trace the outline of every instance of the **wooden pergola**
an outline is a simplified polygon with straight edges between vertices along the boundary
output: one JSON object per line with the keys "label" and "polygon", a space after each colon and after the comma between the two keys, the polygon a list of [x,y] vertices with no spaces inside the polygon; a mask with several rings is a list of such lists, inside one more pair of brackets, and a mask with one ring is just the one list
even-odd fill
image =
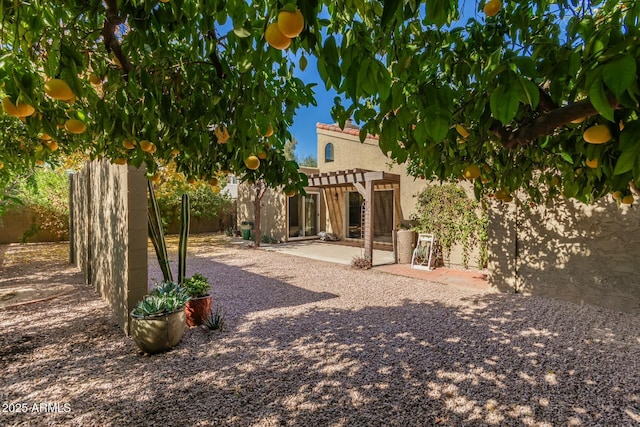
{"label": "wooden pergola", "polygon": [[352,169],[350,170],[345,170],[308,175],[309,187],[324,189],[334,187],[340,187],[351,185],[362,195],[365,204],[364,221],[363,227],[364,255],[373,263],[374,214],[375,216],[374,203],[374,191],[376,187],[385,186],[397,187],[400,183],[400,177],[399,175],[381,171],[372,171],[361,169]]}

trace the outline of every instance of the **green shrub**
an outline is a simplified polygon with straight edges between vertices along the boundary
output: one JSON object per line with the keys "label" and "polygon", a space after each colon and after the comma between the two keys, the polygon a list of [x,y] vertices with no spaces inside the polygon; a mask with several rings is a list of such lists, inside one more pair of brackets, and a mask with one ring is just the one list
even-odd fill
{"label": "green shrub", "polygon": [[192,298],[202,297],[207,295],[211,287],[208,281],[208,279],[200,274],[196,273],[191,277],[185,280],[182,286],[184,287],[188,295]]}
{"label": "green shrub", "polygon": [[161,184],[157,186],[155,191],[158,205],[161,213],[164,230],[166,231],[169,225],[178,222],[181,208],[181,194],[189,194],[191,219],[215,220],[223,216],[232,214],[234,210],[233,200],[227,195],[214,192],[211,186],[203,182],[198,182],[194,184],[189,184],[182,174],[169,172],[165,174],[166,179]]}
{"label": "green shrub", "polygon": [[448,257],[454,244],[461,244],[463,249],[463,265],[468,268],[470,253],[474,246],[478,245],[479,249],[478,265],[484,268],[487,264],[487,244],[488,238],[486,229],[488,221],[486,210],[476,201],[469,198],[463,190],[454,184],[444,184],[426,188],[418,197],[416,212],[412,219],[416,221],[416,231],[426,233],[433,233],[442,249],[444,255]]}
{"label": "green shrub", "polygon": [[24,243],[39,232],[48,232],[59,238],[68,235],[69,229],[69,180],[67,171],[43,169],[36,172],[23,182],[19,189],[18,197],[24,206],[33,212],[32,223],[30,228],[26,230],[21,240]]}

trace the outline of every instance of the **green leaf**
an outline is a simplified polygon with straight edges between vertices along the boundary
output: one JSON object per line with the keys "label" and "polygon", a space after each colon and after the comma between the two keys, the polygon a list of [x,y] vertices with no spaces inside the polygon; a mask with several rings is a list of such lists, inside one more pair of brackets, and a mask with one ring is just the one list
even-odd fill
{"label": "green leaf", "polygon": [[604,85],[602,79],[596,79],[590,88],[589,94],[589,98],[592,104],[600,114],[608,120],[614,122],[614,113],[613,109],[609,103],[605,90]]}
{"label": "green leaf", "polygon": [[565,152],[561,152],[560,155],[563,159],[569,163],[573,164],[574,162],[573,158],[572,157],[569,153]]}
{"label": "green leaf", "polygon": [[235,27],[233,30],[236,35],[241,38],[245,38],[251,36],[250,26],[249,28],[243,27]]}
{"label": "green leaf", "polygon": [[302,55],[299,61],[299,67],[301,71],[304,71],[306,69],[308,62],[306,58],[306,56]]}
{"label": "green leaf", "polygon": [[381,20],[381,24],[383,28],[387,26],[390,22],[393,17],[396,13],[401,3],[401,0],[385,0],[384,5],[383,12]]}
{"label": "green leaf", "polygon": [[637,79],[636,72],[637,71],[635,59],[629,55],[623,55],[606,64],[603,68],[603,79],[607,87],[618,97]]}
{"label": "green leaf", "polygon": [[340,86],[341,77],[339,65],[338,60],[338,52],[335,39],[332,35],[326,39],[323,49],[323,56],[325,60],[325,65],[327,73],[332,84],[337,88]]}
{"label": "green leaf", "polygon": [[640,163],[640,124],[637,120],[628,124],[620,135],[619,147],[622,152],[616,163],[614,170],[614,175],[620,175],[632,170]]}
{"label": "green leaf", "polygon": [[490,95],[490,106],[493,116],[505,125],[509,123],[515,116],[518,110],[519,104],[519,94],[517,90],[506,90],[505,86],[500,86]]}
{"label": "green leaf", "polygon": [[527,79],[521,78],[520,81],[525,99],[527,104],[531,106],[534,111],[537,107],[539,102],[540,93],[537,85],[531,81]]}
{"label": "green leaf", "polygon": [[614,170],[614,175],[620,175],[632,170],[635,164],[638,159],[640,154],[639,150],[630,149],[626,151],[622,152],[616,163]]}

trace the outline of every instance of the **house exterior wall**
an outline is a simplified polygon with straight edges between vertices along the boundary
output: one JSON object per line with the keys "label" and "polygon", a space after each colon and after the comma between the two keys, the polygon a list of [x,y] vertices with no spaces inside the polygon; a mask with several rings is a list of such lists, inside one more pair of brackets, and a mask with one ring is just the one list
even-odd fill
{"label": "house exterior wall", "polygon": [[560,199],[547,206],[530,207],[521,203],[504,204],[493,202],[490,210],[489,233],[490,240],[489,253],[490,284],[496,289],[503,292],[517,292],[597,305],[621,311],[640,313],[640,291],[638,251],[634,249],[640,245],[640,211],[637,206],[619,206],[609,197],[589,206],[576,201]]}
{"label": "house exterior wall", "polygon": [[[288,240],[287,229],[288,231],[288,198],[280,186],[279,188],[267,188],[265,193],[261,202],[261,234],[283,242]],[[248,221],[255,222],[254,207],[253,201],[255,197],[255,191],[254,186],[246,183],[240,183],[238,186],[237,215],[237,228],[240,229],[242,221]],[[320,200],[320,225],[324,224],[325,216],[323,207],[322,194]],[[317,169],[301,167],[300,171],[307,174],[317,173]],[[306,188],[307,191],[315,191],[312,189]]]}
{"label": "house exterior wall", "polygon": [[[381,151],[378,144],[378,139],[374,137],[369,137],[362,143],[360,142],[357,128],[346,127],[342,131],[338,126],[318,124],[316,128],[317,137],[318,171],[322,173],[356,168],[361,169],[389,172],[400,176],[400,190],[399,197],[401,209],[397,214],[402,216],[395,221],[397,222],[409,220],[411,215],[415,213],[416,201],[416,195],[425,188],[426,181],[409,176],[406,171],[406,164],[396,164]],[[332,143],[334,147],[334,161],[329,162],[325,161],[325,148],[328,143]]]}

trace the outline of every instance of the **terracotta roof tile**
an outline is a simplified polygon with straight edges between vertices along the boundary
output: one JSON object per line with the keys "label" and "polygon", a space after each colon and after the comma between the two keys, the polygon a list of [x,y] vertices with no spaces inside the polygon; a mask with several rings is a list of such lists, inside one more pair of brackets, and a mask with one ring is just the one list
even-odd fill
{"label": "terracotta roof tile", "polygon": [[[359,129],[355,129],[349,128],[342,129],[336,124],[326,124],[318,122],[316,125],[316,129],[328,130],[329,131],[337,132],[350,135],[359,136]],[[377,140],[380,138],[376,135],[367,134],[367,138]]]}

